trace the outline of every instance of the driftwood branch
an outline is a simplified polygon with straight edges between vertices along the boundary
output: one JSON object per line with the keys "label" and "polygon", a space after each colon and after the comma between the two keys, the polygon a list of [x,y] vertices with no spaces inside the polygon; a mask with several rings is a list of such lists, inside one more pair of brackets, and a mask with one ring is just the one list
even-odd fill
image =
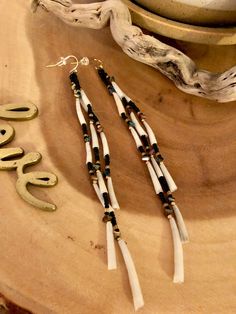
{"label": "driftwood branch", "polygon": [[120,46],[124,52],[132,58],[156,68],[173,81],[178,88],[187,93],[203,97],[221,102],[227,102],[236,100],[236,66],[223,73],[213,73],[198,69],[193,61],[187,56],[178,50],[170,46],[165,44],[151,36],[143,34],[141,29],[133,25],[128,8],[123,4],[121,0],[108,0],[103,2],[87,4],[74,4],[69,0],[34,0],[34,9],[40,6],[53,13],[66,23],[75,26],[96,29],[100,29],[106,26],[110,19],[110,28],[114,39]]}

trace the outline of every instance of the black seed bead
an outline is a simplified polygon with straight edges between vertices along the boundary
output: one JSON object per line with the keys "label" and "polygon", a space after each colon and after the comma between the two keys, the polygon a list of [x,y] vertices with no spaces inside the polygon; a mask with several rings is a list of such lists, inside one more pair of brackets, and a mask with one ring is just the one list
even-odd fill
{"label": "black seed bead", "polygon": [[164,192],[168,192],[170,189],[165,177],[163,176],[162,176],[158,178],[162,188]]}
{"label": "black seed bead", "polygon": [[112,211],[108,214],[112,217],[115,217],[115,213]]}
{"label": "black seed bead", "polygon": [[92,118],[94,122],[95,123],[99,122],[98,118],[97,117],[93,111],[93,117]]}
{"label": "black seed bead", "polygon": [[144,146],[139,146],[138,149],[140,153],[145,153],[145,151],[143,147]]}
{"label": "black seed bead", "polygon": [[134,102],[130,100],[128,103],[131,108],[137,113],[141,112],[140,111],[140,109],[136,106]]}
{"label": "black seed bead", "polygon": [[127,106],[129,106],[129,104],[126,98],[124,97],[121,98],[122,103],[126,109]]}
{"label": "black seed bead", "polygon": [[81,126],[82,128],[83,134],[87,135],[88,133],[87,126],[84,122]]}
{"label": "black seed bead", "polygon": [[117,223],[115,215],[115,214],[113,211],[109,213],[111,222],[112,224],[112,226],[117,228]]}
{"label": "black seed bead", "polygon": [[148,141],[147,137],[144,135],[143,136],[142,134],[141,139],[145,147],[148,148],[150,147]]}
{"label": "black seed bead", "polygon": [[113,227],[117,225],[116,217],[114,215],[111,220],[112,225]]}
{"label": "black seed bead", "polygon": [[87,167],[89,171],[93,171],[93,164],[90,162],[88,162],[87,165]]}
{"label": "black seed bead", "polygon": [[122,112],[121,115],[122,119],[127,120],[125,119],[129,119],[128,118],[124,112]]}
{"label": "black seed bead", "polygon": [[152,145],[152,147],[155,153],[158,153],[159,151],[158,145],[155,143]]}
{"label": "black seed bead", "polygon": [[163,204],[166,203],[166,199],[163,192],[161,192],[158,194],[160,199]]}
{"label": "black seed bead", "polygon": [[100,161],[99,152],[99,148],[98,147],[94,147],[93,150],[94,152],[95,162]]}
{"label": "black seed bead", "polygon": [[93,114],[93,112],[91,104],[88,104],[87,106],[88,114],[89,116],[89,114]]}
{"label": "black seed bead", "polygon": [[76,73],[77,72],[72,72],[69,77],[71,81],[71,83],[75,85],[75,89],[79,91],[80,91],[81,88],[78,77]]}
{"label": "black seed bead", "polygon": [[104,156],[105,164],[106,165],[110,165],[110,158],[109,154],[107,154]]}
{"label": "black seed bead", "polygon": [[109,200],[108,193],[106,192],[103,193],[104,204],[105,208],[109,208]]}

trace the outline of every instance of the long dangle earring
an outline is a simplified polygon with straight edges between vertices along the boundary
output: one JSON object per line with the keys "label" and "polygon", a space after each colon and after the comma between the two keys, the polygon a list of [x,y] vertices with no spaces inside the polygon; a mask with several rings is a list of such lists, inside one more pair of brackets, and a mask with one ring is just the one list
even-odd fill
{"label": "long dangle earring", "polygon": [[99,76],[107,88],[109,92],[113,97],[120,117],[125,121],[134,140],[137,148],[141,155],[142,160],[145,162],[153,184],[155,192],[159,197],[162,203],[165,215],[169,221],[172,233],[174,252],[174,270],[173,283],[180,283],[184,282],[184,267],[182,243],[185,243],[189,241],[187,230],[181,213],[172,194],[177,188],[175,183],[164,163],[164,159],[160,153],[156,137],[152,129],[146,120],[145,116],[136,105],[120,88],[114,80],[114,78],[109,76],[104,69],[102,63],[96,68]]}
{"label": "long dangle earring", "polygon": [[[117,268],[115,247],[115,240],[117,240],[120,249],[127,269],[133,300],[135,310],[141,308],[144,304],[142,293],[134,263],[126,243],[121,236],[114,210],[120,208],[115,194],[111,177],[110,164],[110,153],[107,139],[103,128],[97,116],[94,111],[93,107],[85,92],[81,87],[77,74],[77,69],[80,64],[85,65],[89,65],[89,59],[85,57],[79,61],[75,56],[71,55],[64,58],[54,65],[50,65],[46,67],[61,66],[66,65],[68,60],[72,58],[75,60],[75,66],[70,72],[69,78],[71,83],[71,87],[74,93],[77,117],[81,126],[82,131],[85,144],[86,156],[86,164],[91,180],[94,189],[99,200],[104,208],[104,213],[103,220],[106,224],[107,256],[108,270],[112,270]],[[101,153],[100,146],[102,147],[102,153],[105,166],[103,170],[100,160]],[[85,119],[84,112],[86,116]]]}

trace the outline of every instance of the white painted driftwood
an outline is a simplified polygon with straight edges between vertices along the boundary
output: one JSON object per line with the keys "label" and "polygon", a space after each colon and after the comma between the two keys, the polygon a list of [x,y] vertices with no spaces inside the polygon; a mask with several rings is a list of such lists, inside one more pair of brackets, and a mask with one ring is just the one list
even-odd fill
{"label": "white painted driftwood", "polygon": [[111,32],[116,42],[120,45],[124,52],[132,58],[156,68],[173,81],[178,88],[187,93],[203,97],[221,102],[227,102],[236,100],[236,66],[223,73],[213,73],[206,71],[197,69],[195,63],[187,56],[178,50],[170,46],[165,44],[151,36],[143,34],[141,29],[133,25],[128,8],[123,4],[121,0],[109,0],[101,2],[88,4],[74,4],[69,0],[34,0],[33,5],[34,9],[40,6],[53,13],[66,23],[75,26],[96,29],[100,29],[106,26],[109,20]]}

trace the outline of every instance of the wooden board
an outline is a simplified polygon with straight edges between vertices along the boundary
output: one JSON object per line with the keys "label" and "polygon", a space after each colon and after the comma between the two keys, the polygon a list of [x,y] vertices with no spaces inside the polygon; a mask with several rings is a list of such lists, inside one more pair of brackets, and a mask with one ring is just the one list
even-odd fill
{"label": "wooden board", "polygon": [[[45,65],[56,62],[60,57],[72,54],[99,58],[104,61],[107,71],[116,77],[117,83],[136,101],[146,114],[158,137],[160,146],[169,168],[179,188],[175,195],[186,220],[191,240],[184,248],[186,281],[182,286],[172,284],[173,256],[171,236],[167,220],[163,217],[161,206],[155,195],[146,170],[140,160],[134,144],[124,124],[118,117],[113,101],[101,83],[92,67],[82,68],[79,72],[81,83],[92,102],[106,130],[111,150],[113,179],[121,207],[118,217],[123,236],[127,241],[136,264],[145,299],[145,306],[139,313],[232,313],[236,311],[235,285],[236,242],[235,215],[235,202],[236,108],[235,103],[220,104],[187,95],[177,90],[169,80],[153,69],[129,59],[113,41],[108,28],[99,31],[73,28],[65,25],[55,17],[42,10],[33,15],[29,9],[29,1],[12,1],[2,0],[0,4],[0,87],[0,103],[31,101],[39,107],[40,115],[30,122],[11,122],[16,131],[16,138],[8,147],[22,146],[26,152],[39,151],[44,156],[41,164],[34,168],[55,172],[59,179],[59,185],[49,190],[37,188],[32,188],[33,194],[57,204],[58,210],[54,213],[47,213],[33,208],[21,200],[15,192],[16,172],[0,172],[1,217],[0,222],[0,292],[13,302],[35,313],[100,313],[133,313],[133,305],[127,275],[122,259],[118,253],[118,270],[109,272],[106,268],[105,227],[101,221],[103,211],[91,187],[84,163],[85,155],[80,128],[77,121],[73,96],[70,89],[67,68],[47,69]],[[234,64],[236,47],[213,47],[176,43],[180,48],[194,58],[198,65],[211,70],[220,71]]]}

